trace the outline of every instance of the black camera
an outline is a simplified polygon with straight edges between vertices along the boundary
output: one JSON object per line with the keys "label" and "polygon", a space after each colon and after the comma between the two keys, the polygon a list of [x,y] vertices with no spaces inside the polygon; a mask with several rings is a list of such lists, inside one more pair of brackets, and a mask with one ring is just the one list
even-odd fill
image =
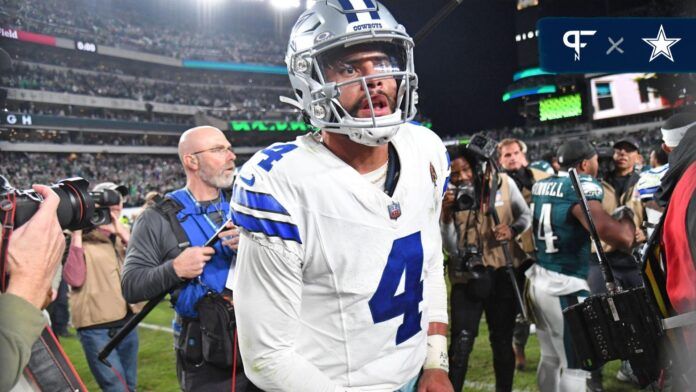
{"label": "black camera", "polygon": [[455,211],[466,211],[473,210],[477,209],[479,205],[476,190],[474,184],[470,183],[464,183],[466,184],[458,185],[455,189]]}
{"label": "black camera", "polygon": [[468,272],[468,279],[477,279],[481,277],[485,270],[482,255],[479,247],[473,244],[466,244],[463,250],[460,250],[459,255],[453,262],[452,267],[455,276],[462,277]]}
{"label": "black camera", "polygon": [[465,283],[465,289],[468,296],[474,299],[481,300],[486,299],[490,294],[492,286],[492,280],[488,270],[483,262],[483,256],[479,247],[473,244],[467,244],[459,251],[459,256],[454,259],[451,267],[453,276],[456,280],[460,280]]}
{"label": "black camera", "polygon": [[[88,191],[89,182],[82,178],[77,177],[62,180],[50,187],[58,195],[60,200],[57,210],[58,220],[62,229],[77,230],[85,229],[107,224],[111,222],[109,206],[119,204],[121,195],[115,190],[106,190],[95,192]],[[43,199],[40,194],[31,189],[27,190],[18,190],[12,187],[5,177],[0,176],[0,220],[4,221],[5,215],[14,209],[14,228],[20,227],[34,215]],[[9,196],[13,196],[14,205]]]}
{"label": "black camera", "polygon": [[467,148],[481,157],[487,160],[489,160],[493,158],[496,152],[498,143],[494,140],[486,137],[481,134],[475,134],[469,141]]}

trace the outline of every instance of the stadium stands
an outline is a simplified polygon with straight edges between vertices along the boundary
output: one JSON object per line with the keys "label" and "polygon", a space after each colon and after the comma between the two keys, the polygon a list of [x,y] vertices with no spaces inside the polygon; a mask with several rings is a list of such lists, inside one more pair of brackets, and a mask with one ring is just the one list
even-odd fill
{"label": "stadium stands", "polygon": [[99,44],[152,53],[175,58],[253,63],[282,64],[286,41],[271,31],[267,34],[258,34],[259,25],[253,32],[235,24],[229,24],[220,28],[210,27],[207,32],[196,28],[196,18],[191,18],[184,6],[178,8],[175,4],[166,13],[135,0],[127,0],[116,3],[105,0],[83,2],[72,0],[67,2],[58,0],[12,0],[5,2],[0,17],[0,24],[22,30],[63,37],[88,39]]}
{"label": "stadium stands", "polygon": [[34,183],[50,184],[62,179],[77,176],[83,177],[93,184],[105,181],[111,181],[124,184],[129,188],[130,195],[125,204],[129,206],[141,205],[147,192],[151,191],[166,192],[183,186],[185,179],[177,157],[119,155],[105,154],[51,154],[35,153],[3,152],[0,156],[0,174],[5,175],[12,185],[19,189],[27,189]]}

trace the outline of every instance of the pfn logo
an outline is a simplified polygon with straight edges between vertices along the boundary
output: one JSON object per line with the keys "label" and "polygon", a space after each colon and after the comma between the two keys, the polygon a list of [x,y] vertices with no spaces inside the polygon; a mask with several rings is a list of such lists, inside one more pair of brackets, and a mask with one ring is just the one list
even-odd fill
{"label": "pfn logo", "polygon": [[580,50],[588,45],[586,42],[581,42],[581,36],[593,36],[596,32],[596,30],[572,30],[566,32],[563,37],[563,42],[565,46],[574,50],[575,52],[574,60],[579,62],[580,58]]}

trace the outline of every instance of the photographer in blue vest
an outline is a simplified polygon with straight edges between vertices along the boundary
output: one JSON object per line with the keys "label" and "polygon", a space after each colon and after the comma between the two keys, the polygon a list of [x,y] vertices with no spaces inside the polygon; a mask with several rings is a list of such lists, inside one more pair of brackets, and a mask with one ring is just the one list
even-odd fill
{"label": "photographer in blue vest", "polygon": [[[229,391],[251,391],[256,390],[245,377],[241,363],[237,358],[236,330],[232,302],[232,292],[225,288],[226,282],[233,277],[239,231],[230,221],[223,229],[229,213],[229,191],[233,182],[236,157],[229,141],[219,129],[207,125],[186,130],[181,136],[178,147],[178,153],[186,175],[186,186],[168,194],[142,213],[135,224],[126,256],[122,285],[123,296],[132,303],[151,299],[169,290],[176,313],[174,329],[178,379],[182,390]],[[219,229],[220,240],[211,246],[204,246],[209,239],[214,237]]]}

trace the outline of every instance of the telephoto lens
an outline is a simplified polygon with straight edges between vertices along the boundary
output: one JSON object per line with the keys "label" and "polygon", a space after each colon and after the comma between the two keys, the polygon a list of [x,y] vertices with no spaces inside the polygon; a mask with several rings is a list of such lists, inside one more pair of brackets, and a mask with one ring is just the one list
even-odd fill
{"label": "telephoto lens", "polygon": [[[60,198],[57,214],[61,229],[77,230],[92,226],[91,220],[95,210],[93,201],[88,191],[89,183],[84,178],[77,177],[62,180],[50,187]],[[11,213],[14,206],[14,228],[20,227],[34,215],[43,199],[40,194],[36,193],[33,189],[25,190],[18,190],[12,187],[4,177],[0,176],[0,220],[4,221],[6,214]]]}

